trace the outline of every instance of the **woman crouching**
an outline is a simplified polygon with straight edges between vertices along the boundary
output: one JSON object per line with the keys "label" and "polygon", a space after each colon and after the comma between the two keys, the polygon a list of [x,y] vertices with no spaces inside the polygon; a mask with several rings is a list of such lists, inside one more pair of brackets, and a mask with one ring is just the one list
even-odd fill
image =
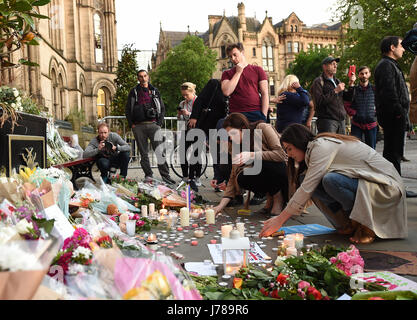
{"label": "woman crouching", "polygon": [[[316,205],[337,230],[340,234],[351,235],[350,242],[365,244],[373,242],[376,236],[383,239],[407,237],[407,211],[405,189],[401,178],[392,164],[371,148],[354,137],[329,133],[322,133],[316,137],[304,126],[297,124],[293,124],[284,131],[281,138],[281,142],[289,158],[288,162],[290,181],[294,180],[299,186],[280,215],[267,221],[260,235],[267,236],[280,229],[285,222],[292,216],[301,212],[305,203],[311,198]],[[295,161],[299,164],[298,174],[295,169]]]}
{"label": "woman crouching", "polygon": [[[232,160],[232,171],[223,197],[218,206],[214,207],[217,214],[226,207],[230,200],[240,193],[239,189],[249,190],[255,193],[262,193],[267,194],[268,198],[266,206],[263,210],[273,215],[280,215],[284,202],[287,198],[288,178],[286,171],[286,165],[287,157],[280,143],[280,136],[274,127],[261,121],[250,123],[246,117],[240,113],[232,113],[224,121],[223,127],[227,132],[231,142]],[[240,151],[234,152],[235,148]]]}

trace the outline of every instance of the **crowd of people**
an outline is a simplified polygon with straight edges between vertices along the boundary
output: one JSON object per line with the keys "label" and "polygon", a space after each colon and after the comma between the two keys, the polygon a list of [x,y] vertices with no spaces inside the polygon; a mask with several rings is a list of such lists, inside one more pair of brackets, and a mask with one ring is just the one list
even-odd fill
{"label": "crowd of people", "polygon": [[[349,235],[352,243],[372,243],[376,237],[383,239],[407,237],[407,194],[401,176],[401,161],[404,157],[405,132],[410,130],[410,96],[403,73],[398,63],[406,49],[416,50],[416,40],[410,42],[408,37],[417,37],[417,23],[407,35],[403,47],[402,38],[394,36],[386,37],[381,41],[381,60],[373,71],[366,65],[350,72],[348,86],[336,77],[339,58],[328,56],[322,62],[322,72],[313,82],[309,91],[303,88],[295,75],[287,75],[282,81],[276,98],[270,99],[268,91],[268,76],[262,68],[247,63],[242,43],[229,45],[226,52],[234,66],[223,72],[221,80],[211,79],[197,97],[195,84],[187,81],[178,87],[184,100],[179,102],[177,118],[184,123],[183,134],[196,128],[204,131],[208,141],[212,130],[226,132],[217,136],[218,149],[210,150],[214,160],[223,152],[227,154],[227,163],[214,162],[214,174],[211,185],[216,192],[224,191],[223,198],[215,208],[217,214],[230,204],[242,204],[244,191],[252,191],[255,199],[266,199],[265,207],[259,212],[274,216],[265,223],[261,236],[268,236],[279,229],[292,216],[302,213],[311,200],[340,234]],[[148,156],[148,139],[155,151],[161,142],[154,137],[164,122],[165,107],[158,90],[149,83],[149,74],[141,69],[138,73],[138,84],[129,94],[126,109],[126,119],[135,137],[141,158],[141,164],[146,179],[153,178]],[[107,124],[99,124],[97,138],[92,140],[84,153],[84,157],[96,156],[102,179],[107,180],[111,165],[120,167],[122,176],[126,176],[130,147],[119,135],[110,132]],[[183,180],[197,192],[200,185],[201,163],[187,163],[186,151],[199,152],[191,147],[197,140],[185,142],[181,159]],[[417,57],[411,70],[411,122],[416,123],[417,61]],[[176,184],[170,176],[167,163],[158,160],[158,168],[163,181],[169,184]],[[384,149],[382,155],[375,151],[378,125],[384,130]],[[270,103],[276,104],[277,119],[274,126],[269,123]],[[317,135],[313,134],[311,128],[314,115],[316,119]],[[351,116],[351,132],[347,136],[346,121]],[[255,175],[249,171],[258,165],[260,169]],[[375,85],[369,82],[373,72]]]}

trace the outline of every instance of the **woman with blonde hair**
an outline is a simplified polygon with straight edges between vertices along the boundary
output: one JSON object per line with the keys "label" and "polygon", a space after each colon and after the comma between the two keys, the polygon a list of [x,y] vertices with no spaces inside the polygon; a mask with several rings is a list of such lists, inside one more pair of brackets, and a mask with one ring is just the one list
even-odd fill
{"label": "woman with blonde hair", "polygon": [[276,103],[277,111],[277,115],[276,128],[279,133],[283,132],[285,128],[294,123],[302,123],[304,110],[309,104],[310,100],[307,91],[302,88],[299,82],[299,79],[294,75],[287,75],[283,80],[278,90],[278,94],[279,98],[270,101]]}
{"label": "woman with blonde hair", "polygon": [[[177,117],[179,121],[180,120],[185,121],[185,130],[183,133],[184,137],[187,133],[189,128],[190,116],[191,116],[194,104],[197,98],[196,91],[196,85],[190,82],[185,82],[180,86],[181,92],[182,97],[183,95],[184,100],[180,102],[180,103],[177,109],[178,111]],[[199,181],[202,165],[198,163],[190,165],[187,160],[186,156],[187,152],[190,147],[195,141],[187,141],[185,138],[185,150],[180,149],[180,157],[181,165],[183,176],[182,180],[186,183],[190,182],[190,186],[194,191],[198,192],[198,185],[201,185]]]}

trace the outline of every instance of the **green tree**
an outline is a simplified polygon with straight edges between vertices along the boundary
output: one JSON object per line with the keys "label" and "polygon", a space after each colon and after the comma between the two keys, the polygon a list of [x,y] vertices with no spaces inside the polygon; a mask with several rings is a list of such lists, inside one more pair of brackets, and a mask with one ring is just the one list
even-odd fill
{"label": "green tree", "polygon": [[159,90],[166,106],[166,115],[177,115],[177,107],[182,98],[180,90],[180,85],[187,81],[196,84],[197,88],[197,93],[203,88],[214,72],[216,67],[216,52],[205,46],[203,40],[196,36],[189,35],[181,43],[168,53],[167,57],[151,75],[151,83],[156,86]]}
{"label": "green tree", "polygon": [[322,72],[322,66],[321,64],[324,58],[328,57],[330,55],[334,55],[330,48],[323,48],[319,49],[312,46],[307,52],[302,51],[299,53],[286,71],[286,74],[294,74],[299,78],[301,86],[307,90],[310,90],[312,83]]}
{"label": "green tree", "polygon": [[124,46],[122,50],[121,59],[118,64],[117,72],[117,76],[115,81],[116,85],[116,92],[112,102],[112,108],[111,114],[114,116],[121,116],[125,115],[125,107],[130,90],[136,86],[138,82],[137,78],[137,74],[139,70],[137,60],[137,50],[133,49],[133,44],[129,44]]}
{"label": "green tree", "polygon": [[[404,37],[407,31],[411,29],[417,20],[416,12],[417,8],[417,2],[414,0],[339,0],[334,13],[348,28],[345,35],[341,39],[340,47],[342,51],[341,60],[339,68],[344,71],[344,76],[343,80],[347,80],[347,71],[350,65],[354,64],[358,66],[368,65],[373,71],[381,58],[380,45],[381,40],[386,36],[397,36]],[[399,62],[403,71],[407,76],[414,56],[407,51]]]}
{"label": "green tree", "polygon": [[35,63],[23,58],[16,63],[10,61],[10,55],[14,52],[23,48],[24,45],[39,45],[37,35],[35,23],[35,19],[49,19],[49,17],[39,14],[35,7],[49,4],[51,0],[2,0],[0,3],[0,28],[1,32],[0,41],[0,59],[1,57],[0,68],[3,70],[7,68],[14,68],[21,65],[36,66],[39,65]]}

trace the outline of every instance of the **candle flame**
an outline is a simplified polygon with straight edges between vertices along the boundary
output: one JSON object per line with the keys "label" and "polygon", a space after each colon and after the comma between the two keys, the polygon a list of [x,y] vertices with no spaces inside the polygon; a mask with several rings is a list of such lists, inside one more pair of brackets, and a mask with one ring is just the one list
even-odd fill
{"label": "candle flame", "polygon": [[148,237],[147,241],[150,242],[154,242],[158,239],[157,238],[155,234],[150,234]]}

